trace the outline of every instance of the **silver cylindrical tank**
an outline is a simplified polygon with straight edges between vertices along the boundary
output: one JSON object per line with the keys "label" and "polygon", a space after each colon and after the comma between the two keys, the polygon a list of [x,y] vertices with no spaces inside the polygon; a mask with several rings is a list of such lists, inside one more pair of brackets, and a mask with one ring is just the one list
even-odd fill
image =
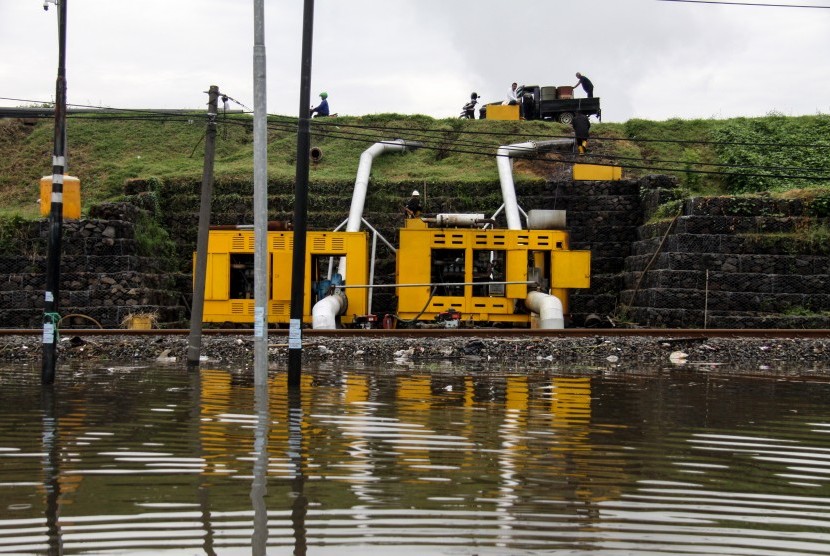
{"label": "silver cylindrical tank", "polygon": [[561,230],[566,228],[566,210],[552,210],[530,209],[527,214],[528,229],[543,230]]}
{"label": "silver cylindrical tank", "polygon": [[439,226],[474,227],[480,223],[476,221],[484,220],[484,214],[451,214],[442,213],[435,216],[435,223]]}

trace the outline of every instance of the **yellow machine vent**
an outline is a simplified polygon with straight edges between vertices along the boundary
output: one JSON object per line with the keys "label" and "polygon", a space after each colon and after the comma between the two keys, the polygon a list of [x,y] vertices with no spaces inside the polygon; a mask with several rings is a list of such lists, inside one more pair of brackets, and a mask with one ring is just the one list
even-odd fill
{"label": "yellow machine vent", "polygon": [[246,315],[246,307],[247,303],[241,301],[239,302],[230,302],[230,311],[232,315]]}
{"label": "yellow machine vent", "polygon": [[242,235],[237,235],[232,238],[232,242],[231,249],[234,251],[245,251],[247,242],[246,241],[246,237]]}
{"label": "yellow machine vent", "polygon": [[292,249],[290,243],[284,235],[276,235],[272,237],[272,250],[277,251],[283,251]]}
{"label": "yellow machine vent", "polygon": [[341,237],[334,237],[331,242],[333,251],[341,251],[339,252],[345,251],[345,240]]}
{"label": "yellow machine vent", "polygon": [[314,236],[312,242],[312,249],[315,251],[322,252],[326,251],[327,242],[327,238],[323,236]]}
{"label": "yellow machine vent", "polygon": [[536,244],[537,247],[547,247],[551,245],[551,240],[550,236],[546,235],[540,235],[535,239],[537,239]]}
{"label": "yellow machine vent", "polygon": [[449,245],[454,246],[462,246],[465,244],[464,239],[465,235],[456,233],[437,233],[433,235],[433,245],[441,245],[445,246]]}
{"label": "yellow machine vent", "polygon": [[473,242],[474,246],[479,247],[503,247],[507,245],[507,239],[505,235],[497,234],[475,234]]}

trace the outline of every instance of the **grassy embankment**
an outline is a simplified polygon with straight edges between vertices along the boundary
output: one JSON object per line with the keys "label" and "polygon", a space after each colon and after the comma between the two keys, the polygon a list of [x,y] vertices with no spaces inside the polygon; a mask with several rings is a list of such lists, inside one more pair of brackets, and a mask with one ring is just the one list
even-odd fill
{"label": "grassy embankment", "polygon": [[[762,192],[778,195],[828,198],[830,186],[830,115],[787,117],[772,115],[760,119],[634,121],[593,125],[590,147],[598,162],[622,164],[625,178],[657,173],[675,174],[689,194],[740,194]],[[571,136],[571,128],[557,123],[462,120],[386,114],[312,121],[312,145],[322,149],[323,161],[310,167],[311,195],[315,184],[352,186],[361,153],[375,141],[402,138],[424,142],[426,148],[404,156],[378,158],[371,175],[375,185],[402,183],[477,183],[498,181],[493,155],[498,145]],[[81,178],[84,213],[92,203],[121,198],[125,181],[135,178],[198,181],[202,174],[205,122],[203,113],[188,117],[140,114],[72,115],[68,122],[69,173]],[[52,122],[44,119],[34,126],[25,126],[16,120],[0,120],[0,220],[38,218],[39,178],[51,172]],[[250,118],[241,114],[219,119],[215,171],[216,180],[251,182],[253,150]],[[269,180],[272,190],[293,191],[296,156],[296,119],[272,117],[269,123]],[[568,167],[560,160],[569,156],[549,154],[515,165],[517,185],[557,175],[566,176]],[[807,176],[824,176],[822,181]]]}

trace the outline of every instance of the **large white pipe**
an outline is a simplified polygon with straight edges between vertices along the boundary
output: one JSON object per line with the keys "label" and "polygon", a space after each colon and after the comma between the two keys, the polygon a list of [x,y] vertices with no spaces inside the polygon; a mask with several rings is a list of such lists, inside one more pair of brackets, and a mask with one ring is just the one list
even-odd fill
{"label": "large white pipe", "polygon": [[[399,139],[387,141],[377,142],[363,152],[360,157],[349,214],[345,230],[347,232],[355,232],[360,230],[361,226],[372,166],[375,157],[388,152],[401,152],[421,147],[423,143]],[[346,275],[346,257],[341,257],[338,268],[338,272],[345,281]]]}
{"label": "large white pipe", "polygon": [[564,329],[564,322],[563,307],[561,301],[555,296],[536,291],[528,292],[525,304],[532,312],[539,314],[539,329]]}
{"label": "large white pipe", "polygon": [[[398,139],[375,143],[361,154],[348,218],[345,232],[355,232],[360,230],[372,165],[375,157],[388,152],[401,152],[420,147],[422,143]],[[316,303],[312,309],[312,329],[336,329],[336,316],[345,311],[348,302],[341,290],[334,294],[326,297]],[[340,257],[338,269],[341,278],[345,283],[347,268],[347,257]]]}
{"label": "large white pipe", "polygon": [[420,147],[422,143],[399,139],[379,142],[366,149],[361,155],[359,163],[349,215],[345,231],[352,232],[360,230],[372,165],[375,157],[388,152],[401,152]]}
{"label": "large white pipe", "polygon": [[533,141],[502,146],[497,149],[496,160],[505,209],[505,214],[507,221],[507,228],[511,230],[518,230],[522,229],[519,210],[512,173],[512,157],[519,157],[537,153],[541,150],[546,150],[561,147],[568,147],[572,148],[574,139],[557,139],[537,142]]}
{"label": "large white pipe", "polygon": [[322,299],[315,304],[312,309],[312,328],[316,330],[318,329],[331,330],[336,329],[336,317],[344,311],[346,307],[346,300],[344,294],[337,292]]}

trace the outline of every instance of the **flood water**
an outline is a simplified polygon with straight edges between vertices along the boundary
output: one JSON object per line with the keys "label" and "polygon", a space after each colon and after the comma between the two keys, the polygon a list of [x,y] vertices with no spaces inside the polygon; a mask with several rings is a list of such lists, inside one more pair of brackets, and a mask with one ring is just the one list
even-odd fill
{"label": "flood water", "polygon": [[361,368],[346,363],[304,370],[300,396],[286,395],[284,371],[273,372],[267,389],[256,389],[245,373],[229,369],[134,366],[60,368],[55,388],[42,389],[39,368],[4,366],[0,372],[0,554],[228,554],[391,555],[682,554],[743,555],[830,554],[830,378],[800,370],[746,375],[704,367],[678,367],[669,369],[466,367],[462,363]]}

